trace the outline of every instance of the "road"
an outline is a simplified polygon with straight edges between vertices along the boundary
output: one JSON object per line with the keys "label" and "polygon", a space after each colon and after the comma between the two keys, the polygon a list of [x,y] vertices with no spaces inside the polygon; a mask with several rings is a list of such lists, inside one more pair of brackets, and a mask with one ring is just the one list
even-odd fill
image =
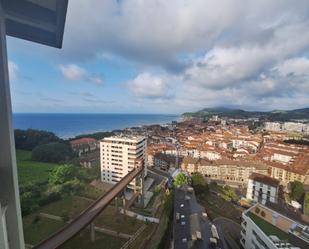
{"label": "road", "polygon": [[143,168],[144,167],[140,167],[135,169],[129,173],[120,181],[116,184],[106,193],[92,204],[85,210],[75,219],[70,223],[44,241],[43,241],[33,248],[36,249],[54,249],[58,247],[67,241],[92,222],[109,204],[132,180],[142,172]]}

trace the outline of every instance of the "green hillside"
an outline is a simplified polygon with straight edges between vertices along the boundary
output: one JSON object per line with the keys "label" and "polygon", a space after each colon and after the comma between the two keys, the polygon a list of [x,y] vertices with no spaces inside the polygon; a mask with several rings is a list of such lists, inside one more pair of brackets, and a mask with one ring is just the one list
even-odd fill
{"label": "green hillside", "polygon": [[183,114],[183,117],[195,117],[207,119],[214,115],[217,115],[221,117],[238,118],[242,119],[245,118],[258,118],[271,121],[286,121],[296,119],[309,119],[309,108],[298,109],[294,110],[276,110],[268,112],[251,111],[247,111],[239,109],[233,109],[222,107],[216,108],[205,108],[196,112],[187,112]]}

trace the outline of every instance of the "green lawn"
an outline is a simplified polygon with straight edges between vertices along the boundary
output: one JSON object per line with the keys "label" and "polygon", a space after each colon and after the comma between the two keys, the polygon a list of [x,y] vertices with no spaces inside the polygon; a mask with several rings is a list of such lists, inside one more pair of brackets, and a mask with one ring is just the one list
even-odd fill
{"label": "green lawn", "polygon": [[104,194],[104,191],[94,187],[90,185],[86,185],[83,190],[79,193],[79,195],[87,198],[94,199],[94,200],[98,198]]}
{"label": "green lawn", "polygon": [[73,218],[77,216],[91,204],[91,201],[86,200],[78,197],[70,196],[71,197],[66,197],[58,201],[52,203],[43,207],[38,211],[58,216],[62,216],[65,214],[69,216],[71,218]]}
{"label": "green lawn", "polygon": [[37,183],[43,183],[48,181],[48,177],[53,168],[57,167],[59,165],[52,163],[48,163],[32,161],[31,158],[31,151],[19,150],[16,151],[19,181],[19,184],[22,185],[30,182]]}
{"label": "green lawn", "polygon": [[[132,234],[144,223],[131,217],[126,216],[117,212],[114,206],[109,205],[96,219],[94,223],[98,226],[108,228],[116,231],[125,233]],[[69,216],[70,218],[74,218],[78,215],[89,206],[93,202],[77,197],[72,196],[70,197],[65,197],[64,199],[54,202],[39,209],[38,212],[41,212],[63,217],[64,214]]]}
{"label": "green lawn", "polygon": [[263,219],[254,214],[255,213],[248,212],[248,215],[263,232],[267,235],[276,235],[279,239],[283,240],[287,240],[288,238],[288,234],[282,231],[273,225],[267,222]]}
{"label": "green lawn", "polygon": [[122,245],[127,241],[123,239],[122,239],[96,232],[95,239],[93,243],[90,239],[90,232],[85,230],[86,231],[83,231],[81,235],[76,236],[71,240],[67,242],[58,249],[120,249]]}
{"label": "green lawn", "polygon": [[63,226],[64,226],[64,222],[60,221],[57,221],[45,218],[40,217],[38,221],[35,222],[35,215],[30,215],[23,218],[24,234],[25,238],[25,242],[28,244],[35,245],[44,239],[45,239],[58,230]]}
{"label": "green lawn", "polygon": [[135,233],[138,229],[138,228],[142,226],[143,222],[135,219],[136,218],[129,217],[119,213],[120,212],[116,212],[116,207],[110,205],[96,218],[95,223],[97,226],[109,228],[116,231],[125,233],[130,234],[131,234]]}

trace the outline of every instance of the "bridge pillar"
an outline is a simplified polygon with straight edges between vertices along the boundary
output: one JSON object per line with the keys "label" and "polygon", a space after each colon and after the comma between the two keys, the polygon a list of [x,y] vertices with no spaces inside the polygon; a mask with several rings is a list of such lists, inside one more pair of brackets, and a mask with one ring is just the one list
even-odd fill
{"label": "bridge pillar", "polygon": [[116,195],[115,199],[115,203],[116,211],[118,211],[118,197]]}
{"label": "bridge pillar", "polygon": [[144,202],[145,190],[144,186],[145,188],[144,183],[144,171],[142,171],[141,176],[141,205],[144,209]]}
{"label": "bridge pillar", "polygon": [[123,195],[123,205],[124,215],[126,215],[126,202],[125,195]]}
{"label": "bridge pillar", "polygon": [[90,224],[90,229],[91,241],[94,242],[95,240],[95,226],[93,222]]}

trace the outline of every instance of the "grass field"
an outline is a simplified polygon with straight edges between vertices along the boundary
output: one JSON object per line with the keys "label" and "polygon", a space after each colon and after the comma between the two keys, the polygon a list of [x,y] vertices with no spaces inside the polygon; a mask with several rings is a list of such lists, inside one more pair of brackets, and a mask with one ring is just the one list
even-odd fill
{"label": "grass field", "polygon": [[109,228],[118,232],[124,232],[122,233],[132,234],[134,233],[142,226],[143,222],[135,219],[136,218],[129,217],[119,213],[120,212],[116,212],[116,207],[110,205],[96,218],[95,223],[97,226]]}
{"label": "grass field", "polygon": [[77,216],[92,203],[92,202],[78,197],[70,196],[71,197],[66,197],[58,201],[52,203],[43,207],[38,211],[62,217],[64,214],[71,218],[75,218]]}
{"label": "grass field", "polygon": [[[94,223],[98,226],[108,228],[116,231],[125,233],[129,234],[133,234],[144,222],[139,221],[134,218],[126,216],[117,212],[114,206],[109,205],[97,218]],[[89,206],[92,202],[88,200],[78,197],[73,196],[69,197],[66,197],[58,201],[54,202],[39,209],[38,212],[41,212],[63,217],[65,215],[70,218],[74,218],[78,215]]]}
{"label": "grass field", "polygon": [[48,237],[53,233],[55,232],[63,226],[64,226],[64,222],[60,221],[57,221],[40,217],[35,223],[35,215],[30,215],[28,216],[23,218],[24,233],[25,241],[28,244],[35,245],[41,241],[42,240]]}
{"label": "grass field", "polygon": [[16,151],[16,152],[18,171],[19,184],[22,185],[27,183],[32,182],[37,184],[47,182],[49,174],[52,170],[53,169],[58,166],[57,164],[40,162],[32,161],[31,158],[31,151],[19,150]]}
{"label": "grass field", "polygon": [[104,191],[103,190],[99,190],[99,189],[90,185],[86,185],[83,190],[79,193],[79,196],[85,197],[91,199],[95,200],[100,197],[104,194]]}

